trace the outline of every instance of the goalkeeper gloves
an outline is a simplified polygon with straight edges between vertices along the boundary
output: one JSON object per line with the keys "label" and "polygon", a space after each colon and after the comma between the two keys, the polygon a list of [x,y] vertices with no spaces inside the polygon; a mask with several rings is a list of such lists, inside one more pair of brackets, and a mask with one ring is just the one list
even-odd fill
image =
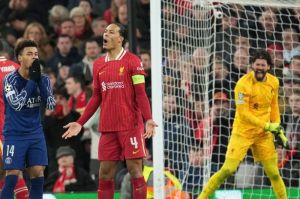
{"label": "goalkeeper gloves", "polygon": [[41,72],[40,61],[37,59],[35,59],[32,64],[32,65],[29,69],[29,78],[34,81],[37,82],[40,80],[41,76]]}
{"label": "goalkeeper gloves", "polygon": [[264,128],[265,131],[275,132],[279,131],[280,127],[281,127],[280,124],[281,123],[266,123],[265,127]]}
{"label": "goalkeeper gloves", "polygon": [[279,123],[268,123],[266,124],[264,129],[267,131],[269,131],[275,135],[276,140],[280,141],[277,143],[280,145],[281,145],[286,148],[288,147],[288,140],[284,134],[284,130],[282,126],[281,127]]}

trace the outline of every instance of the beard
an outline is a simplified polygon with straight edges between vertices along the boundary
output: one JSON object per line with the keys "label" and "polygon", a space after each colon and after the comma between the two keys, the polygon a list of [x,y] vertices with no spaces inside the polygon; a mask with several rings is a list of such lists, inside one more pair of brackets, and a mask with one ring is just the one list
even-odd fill
{"label": "beard", "polygon": [[255,77],[257,81],[263,81],[266,75],[267,71],[263,70],[255,70],[254,73],[255,73]]}

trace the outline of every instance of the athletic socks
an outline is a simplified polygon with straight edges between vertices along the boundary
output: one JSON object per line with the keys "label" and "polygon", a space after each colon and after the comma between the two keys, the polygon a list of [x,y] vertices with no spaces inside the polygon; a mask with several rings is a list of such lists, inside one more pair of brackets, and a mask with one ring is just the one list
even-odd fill
{"label": "athletic socks", "polygon": [[99,180],[98,193],[98,199],[113,199],[114,197],[114,181],[112,180],[105,180],[101,179]]}
{"label": "athletic socks", "polygon": [[143,176],[142,177],[136,178],[132,178],[131,181],[132,186],[133,190],[133,199],[146,199],[147,195],[147,185]]}
{"label": "athletic socks", "polygon": [[1,193],[1,197],[0,198],[5,199],[13,199],[14,197],[14,189],[17,183],[18,177],[19,176],[13,175],[9,175],[5,177],[5,181],[4,186]]}
{"label": "athletic socks", "polygon": [[29,181],[31,181],[31,186],[29,195],[29,199],[42,199],[43,197],[43,189],[44,181],[44,177],[35,177],[37,178],[33,178]]}
{"label": "athletic socks", "polygon": [[23,178],[19,178],[15,187],[14,192],[14,193],[16,197],[16,199],[28,199],[29,195],[28,189],[25,182]]}

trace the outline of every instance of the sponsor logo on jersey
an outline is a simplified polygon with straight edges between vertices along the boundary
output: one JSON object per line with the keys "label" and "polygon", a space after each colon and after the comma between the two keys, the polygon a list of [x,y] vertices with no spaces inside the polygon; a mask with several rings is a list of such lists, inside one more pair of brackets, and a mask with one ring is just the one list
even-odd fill
{"label": "sponsor logo on jersey", "polygon": [[105,91],[111,89],[121,89],[125,87],[124,83],[123,81],[119,82],[104,82],[104,80],[101,84],[102,86],[102,91]]}
{"label": "sponsor logo on jersey", "polygon": [[32,97],[27,100],[27,105],[26,103],[27,108],[30,108],[39,107],[41,102],[41,97],[39,96],[37,97]]}
{"label": "sponsor logo on jersey", "polygon": [[16,69],[15,68],[13,65],[12,65],[8,66],[5,66],[1,67],[1,72],[10,72]]}
{"label": "sponsor logo on jersey", "polygon": [[138,71],[144,71],[144,68],[142,62],[140,62],[140,66],[138,67],[137,68]]}
{"label": "sponsor logo on jersey", "polygon": [[12,163],[12,158],[10,157],[6,157],[5,160],[5,164],[9,164],[8,165]]}
{"label": "sponsor logo on jersey", "polygon": [[122,65],[119,69],[119,75],[122,76],[124,75],[124,71],[125,67],[123,66]]}
{"label": "sponsor logo on jersey", "polygon": [[104,72],[105,74],[105,71],[104,71],[98,73],[100,77]]}
{"label": "sponsor logo on jersey", "polygon": [[245,103],[244,98],[244,94],[241,92],[239,92],[238,95],[238,99],[236,103],[239,104],[244,104]]}

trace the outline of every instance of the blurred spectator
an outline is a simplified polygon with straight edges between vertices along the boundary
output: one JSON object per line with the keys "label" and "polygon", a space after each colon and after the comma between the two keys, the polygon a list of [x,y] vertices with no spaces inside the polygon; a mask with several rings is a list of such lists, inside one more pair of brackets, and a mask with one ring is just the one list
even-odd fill
{"label": "blurred spectator", "polygon": [[136,22],[137,30],[137,37],[138,45],[139,43],[141,49],[146,50],[150,50],[150,0],[140,0],[138,1],[137,14],[137,18]]}
{"label": "blurred spectator", "polygon": [[164,116],[163,114],[164,122],[164,145],[166,160],[167,168],[168,166],[181,181],[184,177],[184,172],[188,169],[184,166],[187,160],[186,154],[188,153],[188,148],[192,142],[188,139],[191,138],[191,132],[187,120],[183,117],[181,115],[178,103],[175,96],[170,94],[168,94],[163,97],[163,106],[164,112],[163,110]]}
{"label": "blurred spectator", "polygon": [[127,4],[125,4],[121,5],[118,9],[118,16],[116,20],[116,22],[120,23],[126,27],[128,23],[128,13]]}
{"label": "blurred spectator", "polygon": [[273,67],[271,67],[271,70],[274,75],[279,78],[281,87],[283,83],[283,71],[284,67],[283,52],[283,48],[281,44],[280,43],[276,43],[274,44],[269,44],[267,48],[267,51],[270,55],[273,61]]}
{"label": "blurred spectator", "polygon": [[232,123],[232,116],[230,112],[229,105],[229,101],[228,97],[226,93],[221,91],[218,91],[213,95],[213,99],[210,111],[210,117],[202,119],[195,133],[195,138],[198,140],[203,141],[205,133],[205,129],[212,129],[212,145],[209,150],[212,155],[212,165],[211,169],[213,173],[218,171],[225,159],[225,155],[229,137],[231,131]]}
{"label": "blurred spectator", "polygon": [[141,51],[139,54],[141,61],[142,62],[145,73],[145,87],[147,95],[150,101],[151,101],[151,83],[151,56],[149,51]]}
{"label": "blurred spectator", "polygon": [[92,21],[94,17],[94,15],[92,13],[92,4],[91,0],[80,0],[79,3],[79,5],[78,6],[82,8],[86,17],[86,18],[89,23],[90,25]]}
{"label": "blurred spectator", "polygon": [[[63,21],[69,18],[69,12],[67,8],[61,5],[55,5],[49,10],[49,14],[48,18],[50,29],[49,34],[50,32],[50,38],[55,38],[60,34],[61,24]],[[51,33],[52,32],[54,33]]]}
{"label": "blurred spectator", "polygon": [[75,47],[80,50],[80,49],[82,46],[82,41],[76,37],[75,32],[75,23],[72,19],[68,18],[69,19],[66,19],[61,22],[60,31],[60,35],[66,35],[70,36],[74,47]]}
{"label": "blurred spectator", "polygon": [[289,69],[290,69],[290,73],[295,76],[300,76],[300,54],[298,55],[296,55],[292,57]]}
{"label": "blurred spectator", "polygon": [[204,82],[209,80],[204,76],[206,75],[208,70],[209,70],[209,56],[208,51],[204,48],[200,47],[195,49],[192,55],[193,65],[192,89],[192,93],[193,95],[196,93],[203,93],[204,91],[206,82]]}
{"label": "blurred spectator", "polygon": [[87,98],[87,94],[85,89],[84,88],[84,81],[81,76],[70,76],[66,79],[66,83],[65,85],[67,92],[70,96],[68,101],[68,105],[70,110],[73,110],[81,114],[82,114],[85,109],[88,100]]}
{"label": "blurred spectator", "polygon": [[65,89],[58,89],[54,94],[56,102],[56,108],[52,111],[46,110],[45,114],[43,127],[44,127],[45,136],[47,143],[48,156],[49,160],[48,170],[48,174],[54,172],[57,168],[55,156],[55,152],[58,147],[62,146],[69,145],[75,149],[77,154],[76,161],[76,165],[83,165],[82,160],[82,148],[80,144],[80,136],[72,138],[67,140],[61,139],[61,137],[65,130],[63,127],[68,123],[77,119],[80,117],[80,114],[76,112],[71,110],[68,106],[68,102],[67,101],[69,97]]}
{"label": "blurred spectator", "polygon": [[279,158],[279,168],[282,168],[283,178],[287,186],[299,187],[300,185],[300,128],[300,92],[299,87],[294,89],[293,88],[293,93],[289,97],[289,103],[291,110],[291,114],[289,115],[286,129],[286,133],[289,141],[289,148],[288,150],[280,148],[278,149],[278,153],[282,155]]}
{"label": "blurred spectator", "polygon": [[47,0],[9,0],[8,6],[2,9],[2,11],[0,14],[0,24],[3,23],[5,24],[9,21],[13,28],[21,32],[19,36],[23,34],[23,30],[25,29],[26,25],[30,23],[31,22],[36,21],[40,23],[44,26],[47,26],[48,12],[44,12],[48,10],[48,5],[49,5]]}
{"label": "blurred spectator", "polygon": [[85,135],[87,131],[89,133],[91,138],[90,155],[90,159],[89,168],[90,174],[92,178],[95,182],[98,182],[99,176],[99,171],[100,163],[98,159],[98,148],[100,136],[100,132],[98,132],[99,121],[100,109],[98,109],[94,114],[87,122],[84,126],[84,133]]}
{"label": "blurred spectator", "polygon": [[[164,188],[166,195],[166,199],[176,198],[177,199],[190,199],[190,197],[188,193],[181,191],[182,187],[180,182],[178,178],[172,174],[169,170],[165,169],[164,171],[165,181],[164,185],[165,184]],[[153,171],[154,169],[152,161],[144,160],[143,177],[144,175],[145,180],[147,183],[147,198],[154,198],[154,192]],[[121,189],[120,193],[122,199],[132,199],[132,186],[130,182],[130,175],[128,172],[124,177],[122,181]]]}
{"label": "blurred spectator", "polygon": [[36,22],[31,22],[33,23],[28,24],[24,32],[23,39],[29,39],[34,41],[38,44],[39,50],[39,59],[40,59],[45,62],[49,60],[52,56],[54,52],[53,46],[50,43],[45,29],[40,23]]}
{"label": "blurred spectator", "polygon": [[112,22],[117,22],[118,12],[120,6],[126,4],[127,0],[111,0],[111,7],[108,9],[104,11],[103,16],[103,17],[107,22],[109,24]]}
{"label": "blurred spectator", "polygon": [[[211,77],[215,80],[209,83],[209,91],[216,90],[221,90],[225,92],[226,93],[229,100],[229,101],[233,100],[233,91],[235,84],[235,82],[230,78],[230,74],[228,66],[221,61],[223,60],[217,60],[217,59],[213,61],[212,69],[213,73],[213,77]],[[212,97],[211,95],[210,98]]]}
{"label": "blurred spectator", "polygon": [[244,49],[240,48],[235,51],[233,57],[233,61],[231,69],[231,77],[230,79],[235,82],[236,82],[245,74],[250,70],[250,63],[249,61],[250,57],[249,52],[245,51]]}
{"label": "blurred spectator", "polygon": [[47,75],[49,78],[51,87],[53,90],[54,93],[58,88],[57,83],[57,77],[55,72],[50,69],[52,68],[44,68],[43,73]]}
{"label": "blurred spectator", "polygon": [[56,193],[75,192],[79,192],[96,191],[97,189],[95,183],[87,172],[78,166],[74,165],[74,161],[76,154],[74,150],[68,146],[62,146],[57,149],[56,153],[56,157],[58,165],[58,170],[51,173],[46,181],[44,186],[46,191]]}
{"label": "blurred spectator", "polygon": [[92,34],[91,27],[90,29],[90,24],[87,19],[84,11],[83,8],[79,7],[74,7],[70,12],[70,18],[74,21],[75,27],[75,37],[80,40],[89,38]]}
{"label": "blurred spectator", "polygon": [[57,40],[57,47],[55,52],[51,59],[48,61],[47,66],[52,68],[53,71],[58,72],[58,64],[63,60],[68,60],[72,63],[76,63],[80,61],[82,59],[77,50],[74,46],[73,48],[72,38],[68,35],[63,35],[60,35]]}
{"label": "blurred spectator", "polygon": [[282,33],[282,35],[283,41],[282,39],[283,47],[283,52],[284,62],[288,64],[291,62],[292,57],[296,55],[300,55],[300,48],[299,35],[294,29],[290,28],[286,28]]}
{"label": "blurred spectator", "polygon": [[58,63],[58,69],[57,84],[57,88],[59,88],[59,89],[64,87],[66,82],[66,79],[69,77],[70,73],[71,61],[67,59],[62,59],[62,61]]}
{"label": "blurred spectator", "polygon": [[276,15],[272,9],[266,8],[258,18],[258,22],[255,26],[250,28],[254,31],[250,31],[253,33],[251,34],[253,38],[256,38],[256,42],[253,45],[258,48],[266,49],[268,45],[268,44],[276,42],[281,41],[281,28],[277,18]]}
{"label": "blurred spectator", "polygon": [[93,19],[91,26],[93,32],[93,36],[96,37],[100,37],[102,38],[106,27],[107,27],[108,24],[107,21],[106,21],[102,18],[97,18]]}
{"label": "blurred spectator", "polygon": [[92,83],[93,73],[92,75],[93,70],[93,66],[94,62],[100,55],[101,50],[102,48],[95,39],[91,38],[91,39],[86,40],[85,45],[85,55],[81,62],[73,64],[71,68],[71,69],[70,73],[75,76],[83,76],[85,81],[85,85],[88,85]]}

